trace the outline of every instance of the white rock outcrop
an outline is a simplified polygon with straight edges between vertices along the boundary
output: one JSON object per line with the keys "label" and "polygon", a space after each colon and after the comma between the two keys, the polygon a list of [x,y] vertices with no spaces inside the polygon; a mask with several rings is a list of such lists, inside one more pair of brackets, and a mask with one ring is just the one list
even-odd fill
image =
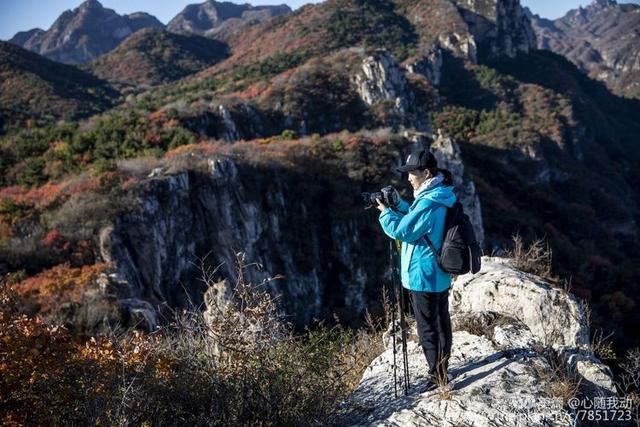
{"label": "white rock outcrop", "polygon": [[478,47],[478,52],[482,52],[486,55],[492,57],[507,56],[513,58],[520,52],[528,52],[536,47],[536,37],[530,22],[520,4],[519,0],[454,0]]}
{"label": "white rock outcrop", "polygon": [[[563,370],[583,386],[581,392],[588,396],[610,396],[615,393],[611,373],[588,349],[588,336],[585,319],[575,298],[561,290],[555,289],[538,277],[517,270],[509,260],[484,257],[482,270],[480,274],[459,276],[454,282],[450,302],[454,333],[449,373],[454,377],[448,386],[425,392],[426,362],[415,335],[415,323],[409,331],[408,356],[410,384],[408,394],[404,396],[402,384],[403,372],[401,341],[396,337],[397,383],[394,389],[393,361],[394,357],[391,330],[383,337],[387,349],[370,364],[357,388],[341,406],[339,425],[430,426],[541,426],[573,426],[572,411],[560,395],[553,392],[559,378],[557,360],[564,361]],[[561,357],[553,359],[549,352]]]}
{"label": "white rock outcrop", "polygon": [[449,33],[440,35],[438,39],[439,45],[445,49],[455,53],[459,53],[473,63],[477,63],[478,61],[477,44],[472,34],[464,34],[462,35],[455,32],[451,32]]}
{"label": "white rock outcrop", "polygon": [[453,313],[473,312],[477,313],[488,312],[497,312],[518,319],[527,326],[539,342],[544,346],[581,348],[589,344],[586,318],[577,299],[564,291],[553,287],[535,275],[516,270],[509,259],[493,257],[484,257],[481,272],[475,275],[469,274],[457,277],[450,298],[450,308]]}
{"label": "white rock outcrop", "polygon": [[434,86],[439,86],[441,81],[443,60],[442,51],[438,46],[433,47],[426,55],[405,65],[408,72],[412,73],[421,74],[426,77],[429,82]]}
{"label": "white rock outcrop", "polygon": [[387,51],[380,51],[373,55],[369,56],[363,59],[362,64],[362,72],[355,75],[353,79],[359,94],[363,101],[368,105],[372,105],[380,101],[389,100],[394,102],[394,106],[398,113],[402,114],[406,113],[412,100],[412,95],[408,88],[406,78],[403,71],[393,57]]}
{"label": "white rock outcrop", "polygon": [[223,139],[229,142],[235,141],[239,139],[239,135],[238,130],[233,119],[229,110],[223,105],[219,105],[218,110],[221,120],[223,129],[224,129],[221,133]]}
{"label": "white rock outcrop", "polygon": [[[404,396],[401,383],[398,384],[398,398],[394,397],[393,373],[393,350],[389,348],[371,364],[365,373],[357,389],[346,404],[345,416],[340,420],[340,425],[429,426],[495,426],[518,425],[538,426],[543,424],[542,419],[553,417],[560,420],[552,425],[571,425],[569,414],[558,401],[547,396],[544,382],[540,380],[540,373],[549,367],[544,357],[533,352],[511,352],[498,350],[489,339],[462,331],[454,332],[454,338],[450,371],[455,377],[448,390],[421,392],[420,387],[424,382],[427,371],[423,353],[416,341],[408,342],[410,386],[408,395]],[[401,352],[398,344],[398,379],[402,378]],[[537,411],[538,406],[546,410]]]}

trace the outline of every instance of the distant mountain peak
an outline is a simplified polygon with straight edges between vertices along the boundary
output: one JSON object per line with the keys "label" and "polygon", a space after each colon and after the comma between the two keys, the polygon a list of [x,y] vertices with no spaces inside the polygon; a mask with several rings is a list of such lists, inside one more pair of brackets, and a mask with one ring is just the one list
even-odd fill
{"label": "distant mountain peak", "polygon": [[263,21],[275,16],[290,13],[291,9],[286,4],[274,5],[266,5],[254,6],[248,3],[240,4],[226,1],[206,0],[205,2],[197,4],[189,4],[167,24],[167,29],[172,32],[186,34],[196,34],[206,36],[214,36],[218,28],[229,31],[229,28],[224,28],[230,20],[239,25],[246,21]]}
{"label": "distant mountain peak", "polygon": [[103,9],[103,5],[97,0],[85,0],[81,5],[80,3],[79,9]]}
{"label": "distant mountain peak", "polygon": [[616,0],[593,0],[591,4],[586,7],[589,8],[604,8],[612,6],[617,6],[618,4]]}
{"label": "distant mountain peak", "polygon": [[74,64],[86,62],[114,49],[118,44],[128,36],[143,28],[162,28],[163,24],[153,16],[140,12],[129,15],[120,15],[112,9],[106,8],[97,0],[86,0],[73,10],[67,10],[61,14],[47,31],[39,31],[33,30],[16,34],[10,41],[15,44],[59,62]]}

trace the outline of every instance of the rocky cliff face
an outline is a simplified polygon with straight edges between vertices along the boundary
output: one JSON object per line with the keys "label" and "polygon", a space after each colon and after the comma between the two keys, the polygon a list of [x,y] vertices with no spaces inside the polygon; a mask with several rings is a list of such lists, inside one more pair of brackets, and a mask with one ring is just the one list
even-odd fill
{"label": "rocky cliff face", "polygon": [[[611,372],[589,350],[585,316],[576,300],[562,291],[552,288],[537,277],[517,271],[507,259],[483,258],[483,271],[475,276],[467,275],[458,277],[453,284],[450,302],[454,332],[450,372],[454,377],[449,386],[426,392],[421,389],[427,369],[423,353],[416,340],[415,328],[411,332],[408,344],[410,392],[406,397],[402,395],[402,384],[398,383],[399,397],[394,399],[392,329],[385,336],[386,351],[371,363],[356,390],[344,404],[343,422],[350,425],[517,425],[538,426],[546,422],[550,425],[572,425],[571,410],[553,391],[557,381],[566,380],[557,376],[559,371],[582,384],[581,394],[590,398],[616,395]],[[402,363],[398,363],[398,379],[403,377]],[[397,353],[401,355],[401,343],[397,337]]]}
{"label": "rocky cliff face", "polygon": [[[376,54],[364,57],[361,62],[361,68],[350,78],[361,100],[368,106],[374,106],[383,103],[390,103],[391,111],[400,118],[400,122],[403,126],[418,131],[431,132],[431,124],[428,118],[427,106],[416,103],[416,95],[408,84],[407,71],[411,71],[411,68],[403,69],[393,57],[386,51],[380,50]],[[427,78],[437,79],[437,64],[424,66],[420,71],[425,73]]]}
{"label": "rocky cliff face", "polygon": [[620,95],[639,98],[640,94],[640,57],[639,53],[640,35],[637,30],[640,25],[640,6],[633,4],[619,4],[614,0],[595,0],[586,7],[572,10],[561,18],[551,21],[529,13],[536,35],[538,48],[550,50],[566,57],[592,78],[603,81],[612,91]]}
{"label": "rocky cliff face", "polygon": [[17,33],[9,40],[9,42],[20,46],[33,45],[33,39],[40,37],[46,32],[39,28],[35,28],[27,31],[22,31]]}
{"label": "rocky cliff face", "polygon": [[121,16],[111,9],[106,9],[96,0],[87,0],[76,9],[64,12],[47,31],[32,30],[27,32],[19,33],[9,41],[13,43],[57,61],[65,63],[75,64],[89,61],[113,49],[129,35],[143,28],[162,28],[163,24],[154,17],[145,13],[136,13],[126,16]]}
{"label": "rocky cliff face", "polygon": [[502,56],[515,57],[518,52],[526,52],[535,47],[535,34],[528,19],[520,5],[519,0],[483,0],[479,1],[469,0],[455,0],[461,14],[474,38],[480,55],[484,57],[498,57]]}
{"label": "rocky cliff face", "polygon": [[518,52],[527,52],[535,46],[535,34],[518,0],[435,0],[427,2],[414,0],[405,2],[406,18],[412,23],[419,38],[420,51],[427,53],[438,47],[451,52],[456,56],[464,58],[474,63],[488,59],[502,56],[515,57]]}
{"label": "rocky cliff face", "polygon": [[233,27],[240,27],[244,25],[253,25],[279,15],[290,13],[291,9],[284,4],[276,6],[253,6],[249,4],[237,4],[229,2],[218,2],[214,0],[208,0],[203,3],[188,5],[167,24],[167,29],[172,32],[187,34],[196,34],[209,37],[214,37],[223,35],[233,31]]}
{"label": "rocky cliff face", "polygon": [[[293,316],[291,320],[301,326],[322,315],[329,294],[342,301],[332,301],[334,305],[346,307],[355,314],[363,311],[365,300],[364,290],[367,284],[384,273],[363,255],[361,238],[371,220],[363,217],[337,221],[330,212],[318,213],[309,200],[293,198],[295,178],[238,167],[232,161],[218,161],[211,159],[209,175],[201,175],[185,172],[170,176],[161,176],[149,180],[134,212],[121,217],[100,233],[102,258],[116,265],[115,278],[128,284],[124,296],[158,304],[164,302],[172,306],[186,306],[189,298],[202,299],[203,287],[199,285],[200,263],[218,268],[218,275],[234,285],[238,279],[238,254],[248,266],[243,271],[245,279],[254,284],[267,283],[272,293],[281,296],[282,309]],[[264,282],[281,274],[283,279]]]}

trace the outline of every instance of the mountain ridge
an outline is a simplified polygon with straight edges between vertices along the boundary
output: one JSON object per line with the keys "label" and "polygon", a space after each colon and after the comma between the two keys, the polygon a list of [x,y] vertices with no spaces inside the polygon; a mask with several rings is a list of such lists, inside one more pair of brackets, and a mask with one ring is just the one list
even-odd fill
{"label": "mountain ridge", "polygon": [[197,72],[222,60],[228,55],[228,48],[226,44],[213,39],[206,38],[193,34],[184,35],[175,33],[171,33],[162,29],[147,28],[139,31],[129,37],[113,50],[88,63],[85,68],[97,76],[106,80],[121,83],[137,85],[156,85],[173,81]]}
{"label": "mountain ridge", "polygon": [[622,96],[640,98],[640,36],[640,5],[632,4],[619,4],[614,0],[594,0],[589,5],[568,11],[563,17],[553,20],[544,19],[527,11],[536,32],[538,48],[552,51],[566,57],[592,78],[602,81],[615,93]]}
{"label": "mountain ridge", "polygon": [[253,6],[248,3],[240,4],[224,1],[207,0],[202,3],[188,5],[167,23],[167,30],[176,33],[187,33],[216,38],[225,38],[224,34],[233,31],[232,27],[255,24],[280,15],[291,13],[291,8],[285,4],[277,5]]}
{"label": "mountain ridge", "polygon": [[138,12],[128,15],[119,15],[113,9],[104,8],[98,0],[87,0],[74,9],[63,12],[47,31],[35,29],[16,34],[9,42],[13,43],[59,62],[71,64],[76,64],[89,61],[113,49],[129,35],[143,28],[163,28],[163,24],[153,16],[143,12]]}

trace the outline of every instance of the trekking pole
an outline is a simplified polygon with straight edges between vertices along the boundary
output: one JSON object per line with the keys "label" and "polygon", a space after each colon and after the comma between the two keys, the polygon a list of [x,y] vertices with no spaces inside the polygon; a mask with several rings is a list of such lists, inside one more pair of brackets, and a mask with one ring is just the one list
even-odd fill
{"label": "trekking pole", "polygon": [[399,287],[400,294],[399,298],[400,298],[400,322],[401,326],[402,342],[403,362],[404,378],[404,387],[405,395],[408,395],[409,379],[408,361],[407,340],[405,313],[404,302],[402,286]]}
{"label": "trekking pole", "polygon": [[[408,363],[406,324],[404,313],[404,301],[402,287],[399,279],[398,281],[398,266],[394,256],[395,251],[393,245],[395,241],[390,241],[391,264],[392,268],[392,286],[394,290],[394,294],[398,289],[399,297],[400,323],[402,343],[403,361],[403,382],[404,394],[407,395],[408,393],[409,382]],[[395,368],[395,346],[394,348],[394,370]],[[394,373],[394,382],[395,380],[395,371]]]}
{"label": "trekking pole", "polygon": [[389,250],[390,258],[391,286],[392,319],[392,334],[393,356],[393,371],[394,393],[395,398],[399,397],[398,396],[397,389],[397,373],[396,350],[396,321],[395,323],[397,305],[395,279],[395,273],[393,251],[393,241],[390,240],[390,252]]}

